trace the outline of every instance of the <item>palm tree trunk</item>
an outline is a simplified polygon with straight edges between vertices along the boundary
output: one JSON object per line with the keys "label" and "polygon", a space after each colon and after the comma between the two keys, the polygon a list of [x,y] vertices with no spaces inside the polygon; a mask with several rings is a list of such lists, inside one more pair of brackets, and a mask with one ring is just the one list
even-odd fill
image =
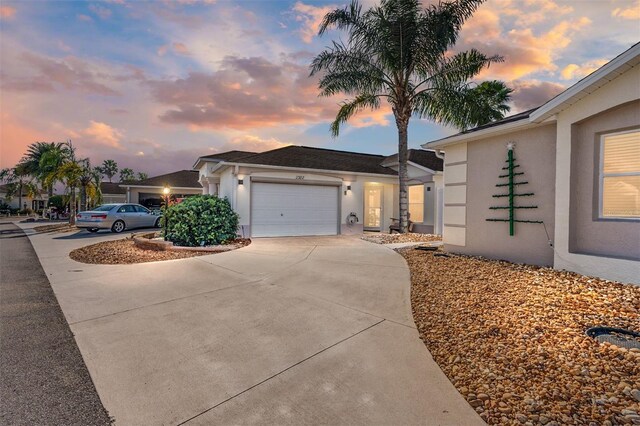
{"label": "palm tree trunk", "polygon": [[21,179],[19,182],[18,192],[19,204],[19,211],[23,210],[23,183]]}
{"label": "palm tree trunk", "polygon": [[71,186],[70,191],[71,189],[70,209],[70,213],[69,222],[71,225],[75,225],[76,215],[76,190],[75,186]]}
{"label": "palm tree trunk", "polygon": [[407,168],[408,154],[408,119],[396,119],[397,123],[399,139],[398,144],[399,179],[399,205],[400,227],[400,233],[408,233],[408,172]]}
{"label": "palm tree trunk", "polygon": [[87,194],[86,185],[82,185],[80,189],[80,200],[81,210],[83,211],[87,211]]}

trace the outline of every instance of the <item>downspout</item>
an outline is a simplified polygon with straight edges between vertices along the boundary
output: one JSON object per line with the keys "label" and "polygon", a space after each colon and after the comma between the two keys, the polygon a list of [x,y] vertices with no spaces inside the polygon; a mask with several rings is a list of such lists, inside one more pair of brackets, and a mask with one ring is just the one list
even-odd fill
{"label": "downspout", "polygon": [[444,160],[444,156],[445,152],[440,149],[436,149],[434,152],[437,158]]}

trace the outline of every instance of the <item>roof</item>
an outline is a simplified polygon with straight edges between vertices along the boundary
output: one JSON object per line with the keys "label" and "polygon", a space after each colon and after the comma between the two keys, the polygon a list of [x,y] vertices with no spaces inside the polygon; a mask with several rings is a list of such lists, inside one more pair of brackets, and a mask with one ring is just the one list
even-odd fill
{"label": "roof", "polygon": [[637,43],[598,69],[579,81],[539,107],[526,111],[440,139],[428,142],[421,146],[430,148],[441,147],[446,145],[484,136],[494,135],[533,126],[551,118],[556,114],[567,108],[630,69],[640,64],[640,43]]}
{"label": "roof", "polygon": [[310,147],[292,145],[241,158],[237,163],[311,169],[329,170],[362,173],[389,175],[397,175],[396,171],[385,167],[381,165],[386,156]]}
{"label": "roof", "polygon": [[[408,149],[408,161],[431,170],[436,171],[443,171],[443,159],[437,157],[433,150],[413,149]],[[386,157],[382,164],[386,166],[398,162],[398,154],[393,154],[393,155]]]}
{"label": "roof", "polygon": [[102,194],[126,194],[126,189],[120,186],[123,183],[107,182],[101,182],[100,187]]}
{"label": "roof", "polygon": [[156,176],[134,182],[122,183],[119,185],[128,186],[163,187],[167,185],[176,188],[192,188],[201,189],[202,187],[199,182],[199,172],[194,170],[182,170],[175,172]]}
{"label": "roof", "polygon": [[531,116],[531,121],[539,123],[567,108],[630,69],[640,64],[640,43],[637,43],[601,67],[556,96],[536,110]]}
{"label": "roof", "polygon": [[242,158],[257,154],[257,153],[253,152],[237,150],[231,150],[233,151],[228,151],[199,157],[202,159],[216,160],[225,161],[236,161]]}

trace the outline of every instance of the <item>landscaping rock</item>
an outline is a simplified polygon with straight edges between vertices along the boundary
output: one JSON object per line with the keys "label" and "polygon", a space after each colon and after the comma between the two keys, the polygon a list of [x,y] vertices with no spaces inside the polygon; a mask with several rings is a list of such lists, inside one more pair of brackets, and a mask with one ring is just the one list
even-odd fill
{"label": "landscaping rock", "polygon": [[624,350],[613,345],[601,344],[585,335],[585,330],[596,325],[640,330],[640,287],[544,268],[451,254],[447,257],[438,257],[431,253],[402,248],[399,252],[406,258],[411,272],[413,317],[421,336],[434,359],[474,409],[482,407],[481,417],[489,424],[548,426],[571,424],[593,425],[640,424],[640,360],[638,351]]}

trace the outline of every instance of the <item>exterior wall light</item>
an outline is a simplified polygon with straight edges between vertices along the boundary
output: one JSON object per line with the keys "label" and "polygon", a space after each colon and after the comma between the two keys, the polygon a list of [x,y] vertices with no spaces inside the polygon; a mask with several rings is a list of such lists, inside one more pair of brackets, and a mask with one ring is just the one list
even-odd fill
{"label": "exterior wall light", "polygon": [[347,191],[351,191],[351,185],[347,185]]}
{"label": "exterior wall light", "polygon": [[238,179],[238,185],[243,185],[244,181],[243,183],[243,179]]}

